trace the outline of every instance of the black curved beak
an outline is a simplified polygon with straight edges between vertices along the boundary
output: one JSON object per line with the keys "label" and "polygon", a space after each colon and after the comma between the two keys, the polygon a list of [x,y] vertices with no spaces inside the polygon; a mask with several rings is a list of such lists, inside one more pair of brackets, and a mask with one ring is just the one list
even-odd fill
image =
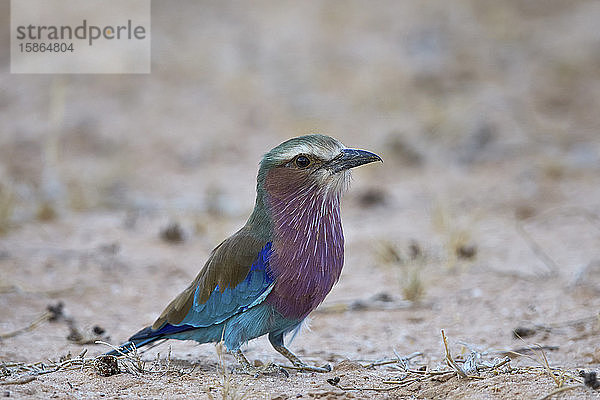
{"label": "black curved beak", "polygon": [[334,174],[342,171],[372,162],[379,161],[383,162],[382,158],[371,152],[363,150],[353,149],[342,149],[341,153],[326,164],[326,168],[330,169]]}

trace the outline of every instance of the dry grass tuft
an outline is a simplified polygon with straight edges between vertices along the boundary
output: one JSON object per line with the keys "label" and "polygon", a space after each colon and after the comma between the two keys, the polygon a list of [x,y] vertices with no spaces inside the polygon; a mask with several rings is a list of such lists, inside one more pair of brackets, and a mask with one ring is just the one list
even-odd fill
{"label": "dry grass tuft", "polygon": [[[219,363],[218,371],[220,376],[220,392],[222,400],[241,400],[247,398],[247,394],[243,390],[243,382],[236,382],[231,373],[227,368],[224,357],[226,351],[222,341],[215,345]],[[207,392],[208,397],[212,400],[216,399],[208,389]]]}
{"label": "dry grass tuft", "polygon": [[[124,353],[114,346],[103,341],[97,341],[94,343],[105,345],[118,352],[119,356],[115,357],[118,362],[118,371],[129,373],[134,375],[153,374],[166,375],[164,374],[177,372],[183,374],[191,373],[191,371],[186,372],[182,370],[180,371],[176,371],[172,365],[171,356],[171,346],[164,360],[158,352],[156,358],[150,364],[142,360],[140,353],[137,348],[133,344],[133,351],[128,353]],[[102,359],[105,355],[100,355],[93,360],[96,364],[98,359]],[[96,368],[96,372],[100,372]]]}
{"label": "dry grass tuft", "polygon": [[5,339],[17,336],[23,333],[32,331],[45,322],[58,322],[65,323],[69,329],[69,334],[66,340],[79,344],[93,344],[99,339],[105,338],[105,333],[104,329],[96,325],[89,332],[80,330],[75,319],[66,313],[62,302],[47,305],[46,311],[41,314],[26,326],[9,332],[0,333],[0,339]]}
{"label": "dry grass tuft", "polygon": [[[119,373],[128,373],[136,375],[145,375],[149,374],[162,376],[168,373],[188,374],[194,371],[174,370],[171,361],[171,351],[169,347],[169,352],[166,358],[161,358],[159,353],[154,361],[149,364],[141,360],[136,348],[132,353],[113,356],[102,355],[95,357],[85,357],[87,349],[83,350],[77,357],[73,357],[70,353],[61,357],[57,360],[48,360],[31,363],[13,362],[6,362],[0,363],[0,374],[5,380],[0,382],[0,384],[22,384],[34,380],[37,376],[62,371],[71,371],[94,370],[99,376],[109,376]],[[99,340],[96,344],[102,344],[115,349],[115,347]]]}
{"label": "dry grass tuft", "polygon": [[[337,388],[345,391],[376,392],[387,392],[405,388],[420,388],[423,383],[445,382],[456,377],[465,382],[476,380],[481,381],[495,377],[501,374],[514,375],[550,376],[558,388],[538,400],[549,399],[555,395],[569,390],[578,389],[588,390],[600,387],[600,383],[594,372],[582,372],[578,374],[559,368],[551,367],[540,346],[536,350],[541,358],[535,360],[541,365],[537,366],[516,367],[511,364],[513,358],[521,356],[528,357],[514,350],[481,352],[472,350],[465,355],[461,354],[453,356],[450,348],[449,341],[443,329],[441,335],[444,352],[443,359],[438,368],[432,368],[427,364],[419,365],[412,360],[422,355],[419,351],[403,358],[396,354],[396,358],[364,364],[363,368],[370,369],[381,366],[386,366],[397,370],[401,373],[399,379],[381,379],[382,386],[360,386],[344,385],[341,378],[337,376],[327,379],[328,383]],[[578,383],[570,386],[564,385],[568,381]],[[498,354],[504,354],[503,358],[493,357]],[[524,349],[536,349],[530,346]],[[510,358],[505,354],[511,354]]]}
{"label": "dry grass tuft", "polygon": [[446,254],[445,258],[449,269],[453,269],[459,266],[467,267],[471,264],[465,262],[474,260],[477,254],[477,247],[474,243],[472,238],[471,227],[473,223],[473,217],[464,223],[460,221],[445,207],[439,205],[434,208],[432,215],[432,221],[434,229],[442,235],[444,242],[444,247]]}
{"label": "dry grass tuft", "polygon": [[408,301],[415,302],[421,301],[425,294],[425,284],[422,277],[424,268],[426,264],[426,259],[423,251],[420,246],[416,241],[412,241],[404,253],[394,244],[388,241],[382,241],[377,251],[377,258],[382,264],[390,266],[397,271],[403,297]]}

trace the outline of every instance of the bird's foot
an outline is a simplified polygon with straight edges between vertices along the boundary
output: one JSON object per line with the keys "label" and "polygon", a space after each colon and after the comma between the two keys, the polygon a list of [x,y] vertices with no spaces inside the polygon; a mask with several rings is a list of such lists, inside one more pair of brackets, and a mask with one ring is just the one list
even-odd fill
{"label": "bird's foot", "polygon": [[261,368],[258,369],[260,369],[262,374],[267,375],[283,374],[285,377],[289,377],[289,373],[281,366],[277,364],[273,363],[270,363],[265,366]]}
{"label": "bird's foot", "polygon": [[240,366],[234,369],[234,372],[250,375],[256,378],[262,375],[284,374],[286,377],[290,375],[288,372],[280,366],[272,363],[270,363],[265,366],[259,367],[251,365],[242,352],[238,350],[234,355],[238,362],[239,362]]}
{"label": "bird's foot", "polygon": [[314,366],[306,364],[284,346],[280,345],[272,345],[277,351],[288,359],[293,365],[293,367],[285,366],[281,367],[288,369],[292,369],[300,371],[324,373],[331,372],[331,365],[327,364],[321,367]]}
{"label": "bird's foot", "polygon": [[234,368],[234,372],[244,374],[250,375],[256,377],[260,375],[258,368],[252,366],[244,355],[241,350],[238,350],[232,354],[234,355],[239,364],[239,367]]}
{"label": "bird's foot", "polygon": [[261,374],[259,368],[250,365],[240,364],[240,366],[233,368],[233,372],[237,374],[242,374],[249,375],[256,378],[260,376]]}
{"label": "bird's foot", "polygon": [[306,364],[302,363],[294,364],[294,366],[280,366],[283,368],[297,370],[301,372],[310,372],[327,373],[332,371],[331,365],[327,364],[326,364],[320,367]]}

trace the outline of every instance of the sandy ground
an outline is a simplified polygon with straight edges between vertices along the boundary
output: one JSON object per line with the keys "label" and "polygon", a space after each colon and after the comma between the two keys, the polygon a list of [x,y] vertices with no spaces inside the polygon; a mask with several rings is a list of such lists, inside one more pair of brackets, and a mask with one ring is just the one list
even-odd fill
{"label": "sandy ground", "polygon": [[[597,108],[600,103],[600,3],[593,1],[459,1],[451,2],[230,2],[153,2],[152,15],[153,62],[151,75],[10,75],[8,51],[0,53],[0,307],[0,395],[10,398],[174,398],[279,399],[294,398],[539,399],[562,386],[577,386],[551,398],[600,399],[599,391],[582,387],[579,371],[598,371],[600,364],[600,119]],[[357,169],[343,205],[347,257],[343,277],[290,348],[309,363],[334,367],[327,375],[295,372],[253,377],[234,372],[235,360],[209,344],[170,341],[140,355],[146,370],[103,377],[92,366],[94,357],[107,350],[105,345],[75,343],[66,317],[85,339],[101,339],[116,344],[155,319],[164,306],[193,279],[213,247],[243,224],[253,204],[257,163],[264,152],[289,137],[310,132],[325,132],[352,146],[378,152],[386,162]],[[448,346],[458,364],[476,354],[479,378],[427,374],[447,367],[440,330],[448,336]],[[26,365],[78,356],[86,349],[84,368],[42,374],[24,370]],[[245,353],[256,365],[286,362],[263,338],[248,343]],[[400,362],[365,368],[369,363],[417,353],[407,367],[424,372],[422,379],[397,388],[409,378]],[[64,316],[13,335],[6,334],[24,328],[58,302],[64,303]],[[160,235],[173,222],[181,228],[184,241],[174,244]],[[2,0],[2,24],[8,27],[8,1]],[[485,369],[509,355],[511,361],[490,371]],[[2,32],[0,45],[8,49],[8,32]],[[544,355],[555,376],[545,370]],[[152,365],[159,352],[162,365]]]}

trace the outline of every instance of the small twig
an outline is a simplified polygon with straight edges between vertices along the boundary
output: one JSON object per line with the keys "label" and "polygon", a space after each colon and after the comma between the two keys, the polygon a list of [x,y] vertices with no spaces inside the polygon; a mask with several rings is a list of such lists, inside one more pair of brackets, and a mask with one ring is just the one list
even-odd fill
{"label": "small twig", "polygon": [[[547,373],[546,367],[542,365],[537,366],[531,366],[521,367],[514,370],[515,371],[521,371],[538,375],[542,374]],[[573,375],[569,373],[569,372],[557,367],[550,367],[550,370],[554,372],[560,372],[562,376],[577,382],[583,383],[583,380],[579,377]],[[540,361],[532,357],[526,356],[536,362],[540,363]]]}
{"label": "small twig", "polygon": [[578,388],[585,388],[585,385],[575,385],[571,386],[564,386],[557,389],[544,396],[537,400],[547,400],[556,395],[566,391]]}
{"label": "small twig", "polygon": [[385,380],[381,382],[384,384],[388,384],[397,385],[400,387],[407,386],[415,382],[418,382],[423,380],[423,379],[419,377],[420,378],[414,378],[402,380]]}
{"label": "small twig", "polygon": [[411,370],[407,370],[406,372],[414,374],[425,375],[435,376],[449,374],[447,373],[452,373],[456,372],[454,370],[436,371],[429,371]]}
{"label": "small twig", "polygon": [[364,365],[363,366],[363,367],[368,368],[376,367],[377,366],[381,366],[385,365],[394,364],[398,363],[398,359],[392,359],[388,360],[385,360],[374,362]]}
{"label": "small twig", "polygon": [[553,373],[546,356],[544,351],[540,350],[539,352],[540,353],[544,363],[540,362],[545,368],[547,373],[554,381],[557,387],[557,388],[561,388],[564,382],[564,379],[560,379],[556,376]]}
{"label": "small twig", "polygon": [[[170,372],[176,372],[171,370],[172,366],[171,353],[171,348],[169,345],[169,350],[166,359],[166,365],[162,366],[159,352],[156,359],[150,367],[146,369],[146,362],[141,360],[140,353],[136,347],[132,344],[132,350],[125,354],[121,349],[109,343],[99,340],[94,343],[104,345],[110,347],[118,353],[117,359],[121,362],[125,371],[136,375],[143,374],[159,374],[163,375]],[[191,373],[196,367],[195,365],[189,373]]]}
{"label": "small twig", "polygon": [[16,379],[12,380],[0,381],[0,385],[19,385],[28,383],[36,379],[38,379],[34,376],[23,377],[25,378]]}
{"label": "small twig", "polygon": [[380,361],[376,361],[365,365],[363,365],[363,367],[368,368],[374,368],[372,367],[398,363],[404,361],[408,361],[419,356],[421,356],[424,354],[421,352],[414,352],[405,357],[398,357],[394,359],[384,360]]}
{"label": "small twig", "polygon": [[364,387],[342,386],[339,383],[339,377],[334,377],[336,378],[327,379],[327,382],[331,385],[344,391],[366,391],[385,392],[394,390],[402,387],[404,385],[398,385],[387,387]]}
{"label": "small twig", "polygon": [[171,369],[171,351],[172,349],[170,345],[168,348],[168,352],[166,360],[166,365],[163,370],[164,371],[161,376],[163,376],[168,373]]}
{"label": "small twig", "polygon": [[[530,217],[524,221],[531,220],[550,219],[552,215],[565,216],[581,216],[591,224],[596,229],[600,230],[600,217],[599,215],[580,207],[558,207],[560,208],[551,209],[536,216]],[[523,222],[517,220],[517,230],[519,233],[525,240],[531,249],[542,261],[548,268],[550,270],[551,276],[556,276],[560,270],[559,265],[547,254],[539,243],[535,241],[526,229]]]}
{"label": "small twig", "polygon": [[44,371],[37,372],[37,375],[40,375],[52,373],[59,371],[62,368],[58,367],[53,368],[55,369],[42,370]]}
{"label": "small twig", "polygon": [[546,266],[550,272],[550,276],[556,276],[560,270],[559,266],[545,251],[533,238],[525,228],[521,221],[517,221],[516,227],[518,232],[528,245],[534,253]]}
{"label": "small twig", "polygon": [[553,323],[546,325],[535,325],[542,329],[551,330],[560,328],[565,327],[571,327],[588,323],[592,323],[600,321],[600,313],[596,313],[595,315],[591,316],[567,321],[558,323]]}
{"label": "small twig", "polygon": [[49,311],[46,311],[25,327],[6,333],[0,334],[0,339],[5,339],[17,336],[17,335],[34,330],[38,326],[42,323],[49,320],[53,315],[53,313]]}
{"label": "small twig", "polygon": [[453,359],[449,349],[448,344],[447,338],[443,329],[442,328],[441,333],[441,334],[445,350],[445,358],[448,365],[455,370],[461,378],[468,378],[468,376],[457,363]]}
{"label": "small twig", "polygon": [[15,293],[38,294],[45,295],[51,297],[55,297],[60,296],[73,291],[77,289],[81,290],[87,287],[73,286],[69,286],[64,288],[56,289],[36,289],[24,287],[24,286],[19,284],[13,283],[14,284],[4,285],[0,286],[0,293],[10,293],[17,292]]}
{"label": "small twig", "polygon": [[529,346],[515,349],[511,350],[504,350],[495,352],[496,354],[520,356],[526,356],[525,353],[534,352],[537,350],[541,350],[554,351],[559,350],[559,346],[553,346],[547,345],[549,346]]}
{"label": "small twig", "polygon": [[493,365],[490,369],[490,371],[493,370],[497,369],[509,363],[510,363],[511,359],[508,357],[507,357],[501,361],[497,364]]}
{"label": "small twig", "polygon": [[117,347],[109,343],[99,340],[97,340],[93,343],[97,344],[101,344],[109,347],[118,352],[121,356],[138,365],[140,371],[143,371],[143,367],[140,363],[141,361],[136,348],[134,344],[132,346],[133,350],[131,351],[133,352],[135,357],[132,357],[129,353],[125,353]]}

